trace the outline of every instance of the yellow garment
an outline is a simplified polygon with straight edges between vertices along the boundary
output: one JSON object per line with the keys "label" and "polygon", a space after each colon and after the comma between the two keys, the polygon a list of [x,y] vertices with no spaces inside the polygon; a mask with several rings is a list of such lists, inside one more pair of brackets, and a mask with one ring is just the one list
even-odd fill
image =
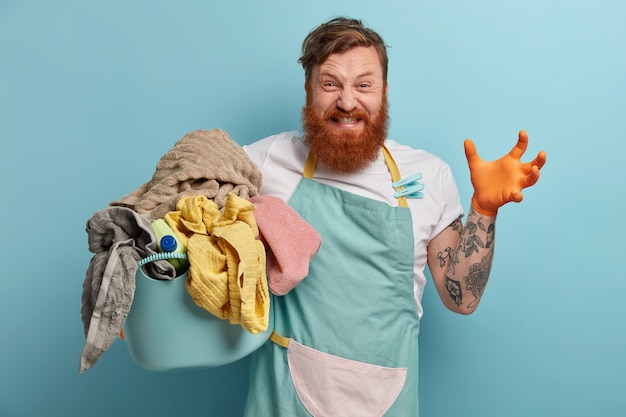
{"label": "yellow garment", "polygon": [[259,233],[253,213],[255,206],[249,201],[231,193],[227,197],[222,215],[215,203],[203,195],[185,197],[179,200],[176,206],[177,210],[168,212],[165,216],[165,220],[178,236],[186,247],[190,265],[186,288],[196,304],[218,317],[222,319],[228,319],[231,324],[240,324],[253,335],[267,330],[269,319],[269,296],[265,265],[266,261],[265,249],[261,241],[256,239]]}

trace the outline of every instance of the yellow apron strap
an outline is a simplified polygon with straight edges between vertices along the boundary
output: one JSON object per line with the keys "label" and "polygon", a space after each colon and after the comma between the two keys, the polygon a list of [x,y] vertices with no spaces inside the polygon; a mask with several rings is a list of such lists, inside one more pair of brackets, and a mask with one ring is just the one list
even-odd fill
{"label": "yellow apron strap", "polygon": [[316,155],[313,151],[309,151],[309,153],[304,167],[303,174],[304,177],[310,179],[312,178],[315,170],[316,164]]}
{"label": "yellow apron strap", "polygon": [[[401,177],[399,170],[396,163],[387,147],[383,144],[382,148],[383,154],[393,182],[400,181]],[[402,207],[408,207],[408,203],[405,196],[400,196],[402,197],[398,197],[398,205]]]}
{"label": "yellow apron strap", "polygon": [[270,336],[270,340],[280,346],[285,347],[283,348],[288,348],[289,343],[290,339],[282,336],[279,334],[274,330],[271,334]]}
{"label": "yellow apron strap", "polygon": [[[401,177],[397,165],[391,154],[385,145],[383,143],[382,150],[385,161],[390,173],[392,178],[392,182],[400,181]],[[310,150],[303,170],[303,176],[306,178],[311,179],[314,173],[316,165],[316,154]],[[398,197],[398,205],[402,207],[408,207],[408,203],[405,196],[400,196],[402,197]]]}

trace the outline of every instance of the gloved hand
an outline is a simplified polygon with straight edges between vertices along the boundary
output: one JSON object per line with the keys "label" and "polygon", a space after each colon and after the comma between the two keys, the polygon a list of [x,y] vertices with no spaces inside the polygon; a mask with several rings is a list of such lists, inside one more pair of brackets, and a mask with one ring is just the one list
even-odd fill
{"label": "gloved hand", "polygon": [[466,156],[470,171],[470,176],[474,191],[472,199],[472,205],[477,212],[487,216],[496,216],[499,207],[511,201],[520,202],[523,198],[520,190],[535,184],[539,177],[539,171],[546,162],[546,153],[542,150],[532,162],[521,163],[521,157],[527,149],[528,137],[525,131],[521,130],[519,134],[519,138],[517,143],[508,154],[495,161],[489,162],[483,160],[479,157],[472,141],[468,139],[464,142]]}

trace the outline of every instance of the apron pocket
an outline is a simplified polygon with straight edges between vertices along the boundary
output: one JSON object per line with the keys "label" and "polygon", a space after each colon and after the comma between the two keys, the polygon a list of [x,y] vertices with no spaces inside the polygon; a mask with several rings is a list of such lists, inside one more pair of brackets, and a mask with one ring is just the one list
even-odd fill
{"label": "apron pocket", "polygon": [[305,408],[315,417],[325,417],[341,415],[343,417],[367,417],[382,416],[391,406],[397,398],[405,383],[408,368],[392,368],[364,363],[336,356],[313,349],[298,343],[291,339],[288,348],[288,364],[296,391]]}

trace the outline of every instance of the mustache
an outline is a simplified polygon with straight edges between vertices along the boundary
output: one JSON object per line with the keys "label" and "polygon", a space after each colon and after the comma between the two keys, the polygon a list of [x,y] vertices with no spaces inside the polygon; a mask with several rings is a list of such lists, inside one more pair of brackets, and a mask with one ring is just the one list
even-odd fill
{"label": "mustache", "polygon": [[324,119],[337,121],[345,118],[361,120],[369,124],[370,122],[370,118],[368,114],[364,111],[359,109],[355,109],[350,111],[345,111],[335,108],[327,110],[324,114]]}

